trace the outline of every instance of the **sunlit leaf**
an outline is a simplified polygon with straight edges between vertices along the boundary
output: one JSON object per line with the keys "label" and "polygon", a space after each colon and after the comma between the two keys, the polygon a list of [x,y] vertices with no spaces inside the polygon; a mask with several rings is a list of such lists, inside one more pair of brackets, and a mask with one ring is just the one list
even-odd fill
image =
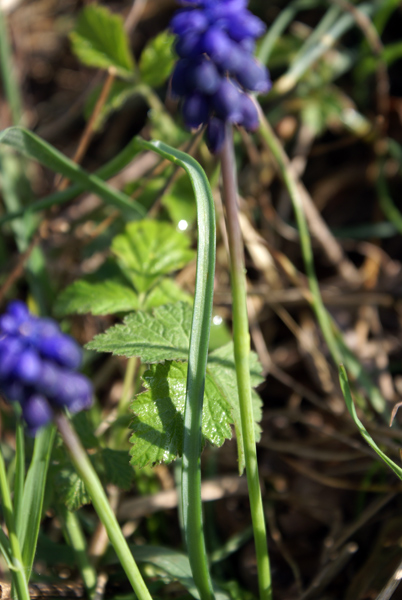
{"label": "sunlit leaf", "polygon": [[105,7],[94,4],[90,4],[83,9],[79,17],[75,29],[70,35],[73,51],[82,63],[88,66],[104,69],[114,68],[120,76],[129,77],[133,76],[134,62],[130,51],[128,38],[124,28],[124,22],[120,15],[114,14]]}
{"label": "sunlit leaf", "polygon": [[140,58],[139,67],[142,82],[152,87],[156,87],[164,83],[171,73],[174,63],[176,59],[172,49],[175,36],[167,31],[164,31],[149,42],[143,51]]}

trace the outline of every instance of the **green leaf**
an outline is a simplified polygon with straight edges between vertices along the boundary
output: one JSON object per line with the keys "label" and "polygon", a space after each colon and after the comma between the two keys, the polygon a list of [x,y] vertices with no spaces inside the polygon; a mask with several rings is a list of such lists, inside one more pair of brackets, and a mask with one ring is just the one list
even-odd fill
{"label": "green leaf", "polygon": [[22,515],[18,522],[19,526],[17,532],[18,537],[22,550],[23,565],[27,569],[28,579],[31,571],[34,559],[42,515],[47,475],[55,436],[55,430],[54,426],[48,426],[40,431],[36,437],[34,447],[34,451],[24,487],[23,499],[22,503],[24,508]]}
{"label": "green leaf", "polygon": [[[194,598],[199,599],[200,597],[193,579],[188,557],[180,552],[166,548],[155,546],[137,546],[130,546],[136,561],[140,563],[147,563],[151,564],[165,572],[170,578],[178,580],[190,593]],[[230,600],[230,596],[218,586],[214,585],[215,597],[216,600]]]}
{"label": "green leaf", "polygon": [[124,22],[121,16],[111,13],[107,8],[92,4],[83,9],[80,15],[75,29],[70,35],[73,51],[81,62],[87,66],[104,69],[114,68],[120,76],[127,78],[133,77],[134,63],[130,50],[128,37],[124,29]]}
{"label": "green leaf", "polygon": [[[139,394],[132,404],[134,419],[131,425],[134,433],[130,440],[133,444],[130,451],[132,464],[141,467],[162,462],[168,463],[182,454],[183,440],[183,426],[187,373],[188,364],[168,361],[163,364],[154,365],[143,375],[144,385],[148,388],[146,392]],[[230,407],[222,396],[214,380],[207,375],[205,387],[202,426],[203,438],[220,447],[225,440],[232,438]]]}
{"label": "green leaf", "polygon": [[180,288],[176,282],[170,278],[163,278],[159,283],[150,290],[147,294],[143,305],[144,309],[149,310],[166,304],[179,302],[184,302],[188,304],[192,304],[194,298],[188,293]]}
{"label": "green leaf", "polygon": [[117,325],[109,329],[103,334],[96,336],[86,347],[91,350],[107,352],[128,357],[139,356],[144,363],[153,363],[168,360],[184,360],[188,359],[189,335],[191,326],[192,310],[190,305],[183,302],[170,304],[156,308],[152,315],[141,311],[128,315],[122,325]]}
{"label": "green leaf", "polygon": [[[239,473],[242,474],[245,466],[243,439],[236,373],[234,358],[233,342],[230,343],[220,348],[209,355],[208,360],[207,371],[215,380],[223,395],[231,406],[232,410],[232,416],[235,427],[237,439],[238,459],[238,465]],[[260,439],[261,429],[258,423],[262,420],[262,400],[253,389],[252,394],[256,442]],[[251,383],[254,388],[265,380],[261,375],[261,366],[255,353],[251,351],[250,356],[250,369]]]}
{"label": "green leaf", "polygon": [[119,489],[127,490],[131,487],[134,476],[134,472],[130,465],[130,461],[128,452],[124,450],[117,450],[106,448],[101,450],[101,458],[102,458],[105,471],[105,477],[107,482],[116,485]]}
{"label": "green leaf", "polygon": [[173,44],[176,37],[167,31],[164,31],[148,43],[142,53],[139,64],[139,68],[142,82],[152,87],[157,87],[164,83],[170,75],[175,62],[175,57],[173,51]]}
{"label": "green leaf", "polygon": [[114,238],[111,249],[118,258],[120,267],[133,284],[139,293],[147,292],[162,275],[168,274],[181,268],[194,258],[194,252],[190,248],[190,241],[188,237],[168,223],[151,220],[143,220],[129,223],[126,228],[125,233]]}
{"label": "green leaf", "polygon": [[80,314],[90,313],[96,315],[104,315],[131,311],[138,308],[138,296],[132,288],[116,280],[111,279],[101,282],[94,282],[83,279],[76,281],[65,289],[58,297],[54,309],[56,315],[64,315],[77,313]]}
{"label": "green leaf", "polygon": [[133,216],[143,216],[145,212],[142,206],[124,194],[108,186],[107,184],[94,174],[87,174],[84,170],[53,147],[30,131],[20,127],[12,127],[0,132],[0,144],[5,144],[29,158],[37,161],[41,164],[55,172],[59,173],[83,187],[84,190],[91,191],[98,195],[106,202]]}
{"label": "green leaf", "polygon": [[77,510],[84,505],[92,502],[86,490],[84,483],[72,466],[65,466],[58,474],[56,478],[56,490],[62,502],[64,502],[68,510],[73,511]]}

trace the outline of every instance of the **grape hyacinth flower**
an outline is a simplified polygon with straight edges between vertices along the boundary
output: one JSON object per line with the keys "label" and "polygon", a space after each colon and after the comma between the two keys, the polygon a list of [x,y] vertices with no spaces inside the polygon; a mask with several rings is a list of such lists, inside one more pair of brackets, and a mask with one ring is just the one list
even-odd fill
{"label": "grape hyacinth flower", "polygon": [[27,306],[22,301],[13,301],[8,305],[6,313],[0,317],[0,393],[7,401],[20,403],[22,410],[22,414],[30,434],[35,435],[38,429],[51,421],[54,410],[66,407],[72,414],[91,407],[93,394],[91,382],[83,375],[77,372],[82,363],[82,350],[72,338],[62,332],[56,322],[50,319],[39,318],[29,313]]}
{"label": "grape hyacinth flower", "polygon": [[247,9],[248,0],[178,0],[184,8],[178,10],[171,20],[170,28],[177,37],[175,48],[179,58],[174,70],[171,81],[171,92],[173,96],[182,99],[182,114],[186,128],[195,129],[207,124],[206,136],[209,149],[215,154],[221,150],[225,136],[225,126],[227,122],[243,126],[250,131],[256,130],[259,122],[258,112],[249,92],[267,93],[272,86],[267,68],[253,57],[256,39],[264,33],[265,27],[264,23]]}

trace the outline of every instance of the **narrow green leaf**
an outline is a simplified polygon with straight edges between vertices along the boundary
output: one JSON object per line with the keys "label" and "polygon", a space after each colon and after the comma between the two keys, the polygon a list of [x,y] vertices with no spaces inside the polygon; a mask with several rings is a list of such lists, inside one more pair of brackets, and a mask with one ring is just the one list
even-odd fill
{"label": "narrow green leaf", "polygon": [[112,314],[120,312],[129,312],[138,308],[138,296],[132,288],[118,281],[111,279],[101,282],[93,282],[82,279],[75,282],[64,290],[57,299],[54,309],[56,315],[79,314],[90,313],[96,315],[101,315]]}
{"label": "narrow green leaf", "polygon": [[55,427],[49,426],[40,431],[36,437],[33,456],[28,472],[24,488],[23,499],[23,512],[22,517],[18,522],[19,526],[17,532],[18,537],[22,550],[23,563],[28,573],[28,579],[33,565],[42,514],[45,488],[50,458],[52,450],[55,434]]}
{"label": "narrow green leaf", "polygon": [[190,241],[188,237],[168,223],[149,220],[128,223],[124,233],[114,238],[111,249],[118,259],[121,268],[139,293],[147,292],[162,276],[180,269],[196,256],[190,246]]}
{"label": "narrow green leaf", "polygon": [[75,29],[70,35],[73,51],[82,63],[88,66],[103,69],[115,68],[118,74],[123,77],[133,77],[134,64],[129,45],[129,41],[124,28],[124,22],[121,16],[113,13],[106,8],[95,4],[91,4],[82,10]]}
{"label": "narrow green leaf", "polygon": [[[134,419],[131,425],[134,433],[130,440],[133,444],[130,452],[132,465],[141,467],[162,462],[168,463],[182,455],[183,445],[184,413],[188,364],[184,363],[172,362],[168,361],[163,364],[153,365],[143,376],[144,385],[148,388],[146,392],[139,394],[132,404]],[[213,379],[207,375],[205,389],[202,422],[202,432],[203,438],[218,446],[222,445],[226,439],[230,439],[232,435],[231,424],[233,420],[231,416],[231,409]]]}
{"label": "narrow green leaf", "polygon": [[168,360],[188,359],[189,335],[191,326],[192,310],[191,306],[183,302],[170,304],[156,308],[151,315],[145,312],[139,311],[126,317],[123,324],[112,327],[103,334],[96,336],[86,347],[91,350],[107,352],[128,357],[139,356],[144,363],[153,363]]}
{"label": "narrow green leaf", "polygon": [[369,445],[378,455],[394,472],[402,481],[402,468],[400,467],[385,454],[376,444],[358,417],[352,397],[345,366],[340,365],[339,370],[339,378],[341,387],[348,410],[360,432],[362,436]]}
{"label": "narrow green leaf", "polygon": [[176,37],[167,31],[163,31],[148,43],[142,53],[139,64],[139,68],[142,82],[152,87],[157,87],[164,83],[170,75],[176,59],[173,50],[173,44]]}
{"label": "narrow green leaf", "polygon": [[139,216],[144,216],[145,212],[142,206],[121,192],[112,188],[95,175],[86,173],[82,168],[77,165],[49,144],[37,136],[32,132],[20,127],[12,127],[0,132],[0,143],[8,145],[25,156],[36,161],[55,172],[59,173],[76,183],[80,185],[85,189],[98,195],[106,202],[118,208],[127,212],[135,218]]}

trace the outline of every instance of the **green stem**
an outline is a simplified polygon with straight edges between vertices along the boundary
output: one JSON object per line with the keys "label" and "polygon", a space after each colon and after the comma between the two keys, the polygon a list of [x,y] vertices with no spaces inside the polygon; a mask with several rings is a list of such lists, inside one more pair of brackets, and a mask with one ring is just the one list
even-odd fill
{"label": "green stem", "polygon": [[281,145],[261,111],[260,110],[261,123],[259,132],[276,160],[279,172],[291,199],[299,231],[302,254],[311,294],[310,302],[315,314],[320,328],[333,360],[337,365],[344,361],[347,367],[359,381],[366,390],[373,408],[388,422],[389,418],[389,411],[385,401],[380,391],[373,383],[370,377],[356,357],[346,346],[341,334],[332,320],[323,302],[314,266],[313,254],[310,237],[303,207],[302,199],[295,179],[291,172],[289,161]]}
{"label": "green stem", "polygon": [[59,413],[55,418],[57,426],[74,466],[84,483],[92,500],[95,509],[106,530],[110,541],[133,589],[139,600],[152,600],[151,596],[134,559],[117,521],[116,517],[111,508],[102,485],[78,437],[64,414]]}
{"label": "green stem", "polygon": [[312,306],[333,359],[336,364],[342,362],[342,357],[332,329],[331,321],[323,303],[319,286],[315,271],[313,254],[310,237],[302,203],[302,199],[298,189],[296,181],[290,172],[288,161],[280,144],[265,117],[261,116],[261,120],[260,133],[267,144],[277,163],[281,177],[287,189],[292,202],[295,215],[300,236],[300,242],[306,273],[312,297]]}
{"label": "green stem", "polygon": [[5,95],[11,109],[13,123],[17,124],[21,121],[22,113],[22,106],[19,88],[15,76],[15,72],[10,45],[10,43],[4,11],[0,7],[0,57],[1,73],[4,86]]}
{"label": "green stem", "polygon": [[96,571],[89,561],[86,542],[80,523],[76,514],[78,513],[69,511],[63,504],[59,508],[65,527],[65,532],[69,543],[73,549],[75,554],[77,563],[86,589],[88,594],[89,598],[93,598],[96,590],[97,576]]}
{"label": "green stem", "polygon": [[198,235],[196,283],[190,343],[185,410],[184,423],[182,471],[181,503],[185,536],[190,564],[194,580],[202,600],[212,600],[214,596],[206,552],[202,516],[200,459],[202,441],[201,427],[203,401],[213,298],[213,290],[215,267],[215,240],[216,236],[214,204],[210,186],[204,171],[192,157],[161,142],[149,142],[138,140],[145,148],[154,150],[164,157],[185,169],[191,180],[197,203],[197,213]]}
{"label": "green stem", "polygon": [[20,522],[23,512],[23,498],[25,478],[25,455],[24,432],[21,418],[19,418],[17,422],[16,433],[16,461],[14,485],[14,512],[16,516],[15,524],[17,532],[20,526]]}
{"label": "green stem", "polygon": [[229,248],[233,312],[234,351],[244,447],[245,460],[258,569],[260,600],[272,600],[272,588],[265,522],[259,478],[253,416],[249,362],[250,350],[250,341],[247,306],[245,267],[241,232],[238,215],[238,205],[237,182],[234,157],[232,128],[229,124],[226,129],[225,142],[221,156],[223,191],[223,198],[226,211]]}
{"label": "green stem", "polygon": [[16,531],[15,526],[13,509],[9,487],[7,481],[6,471],[3,456],[0,451],[0,489],[2,501],[2,506],[4,517],[8,531],[12,559],[13,567],[11,572],[13,581],[17,592],[18,600],[30,600],[29,592],[23,564],[21,550]]}

